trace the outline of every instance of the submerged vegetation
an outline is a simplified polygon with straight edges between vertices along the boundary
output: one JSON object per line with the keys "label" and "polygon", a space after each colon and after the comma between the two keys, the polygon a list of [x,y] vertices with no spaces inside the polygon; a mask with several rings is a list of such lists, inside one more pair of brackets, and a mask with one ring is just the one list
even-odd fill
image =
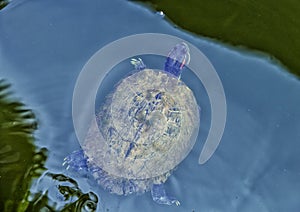
{"label": "submerged vegetation", "polygon": [[294,0],[281,0],[277,1],[269,0],[264,0],[260,1],[256,0],[219,0],[215,1],[199,0],[189,0],[185,1],[179,0],[139,0],[151,5],[151,7],[158,11],[163,11],[169,19],[182,28],[196,33],[202,35],[213,38],[236,45],[245,46],[249,48],[265,52],[270,54],[282,62],[291,72],[300,76],[300,63],[298,58],[300,57],[300,1]]}

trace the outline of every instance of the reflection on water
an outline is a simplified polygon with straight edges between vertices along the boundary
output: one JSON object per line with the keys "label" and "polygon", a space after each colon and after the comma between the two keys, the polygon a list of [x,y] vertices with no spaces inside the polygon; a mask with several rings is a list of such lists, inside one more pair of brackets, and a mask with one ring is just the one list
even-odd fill
{"label": "reflection on water", "polygon": [[1,198],[0,203],[0,210],[10,211],[11,210],[20,207],[19,203],[24,197],[30,185],[32,178],[39,176],[44,169],[44,163],[46,158],[45,149],[37,150],[33,143],[34,140],[33,133],[37,126],[35,116],[32,111],[28,109],[21,103],[14,98],[13,98],[9,88],[11,86],[5,81],[0,79],[0,107],[1,109],[0,116],[0,187],[1,185],[0,194]]}
{"label": "reflection on water", "polygon": [[[299,27],[300,27],[299,14],[294,11],[299,11],[300,5],[300,1],[288,0],[279,0],[275,5],[273,0],[264,0],[263,2],[258,0],[244,1],[235,0],[227,1],[216,1],[216,2],[193,0],[188,1],[174,0],[172,2],[155,0],[139,0],[137,1],[149,6],[154,9],[163,11],[167,17],[182,28],[186,29],[195,33],[218,39],[234,45],[243,46],[269,53],[279,60],[288,67],[291,72],[300,76],[300,64],[297,59],[300,55],[298,38],[300,34]],[[281,40],[280,44],[277,40]]]}
{"label": "reflection on water", "polygon": [[47,209],[50,211],[96,211],[97,208],[98,198],[93,192],[83,193],[78,186],[77,182],[73,179],[61,174],[56,174],[47,172],[38,180],[36,185],[34,185],[28,198],[29,202],[27,209],[29,211],[47,211]]}
{"label": "reflection on water", "polygon": [[0,0],[0,10],[6,6],[8,5],[9,1],[7,0]]}
{"label": "reflection on water", "polygon": [[[61,174],[55,174],[47,172],[44,174],[42,173],[46,170],[44,165],[47,158],[47,150],[44,148],[38,149],[34,144],[35,140],[33,134],[38,125],[34,113],[23,104],[11,97],[10,86],[6,81],[0,80],[0,165],[0,211],[91,211],[95,211],[98,200],[97,196],[93,193],[83,193],[79,188],[76,181]],[[49,188],[45,188],[46,181],[48,181]],[[31,190],[28,189],[32,186]]]}

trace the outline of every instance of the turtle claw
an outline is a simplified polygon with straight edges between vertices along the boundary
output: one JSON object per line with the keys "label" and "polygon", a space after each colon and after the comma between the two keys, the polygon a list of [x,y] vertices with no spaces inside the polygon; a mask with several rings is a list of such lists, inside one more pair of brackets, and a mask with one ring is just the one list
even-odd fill
{"label": "turtle claw", "polygon": [[136,58],[132,58],[130,62],[131,62],[131,63],[135,68],[136,69],[140,71],[141,70],[145,69],[146,67],[146,66],[143,62],[141,58],[135,59]]}
{"label": "turtle claw", "polygon": [[163,184],[153,184],[151,191],[152,197],[152,198],[156,203],[161,204],[170,205],[175,204],[177,206],[181,205],[180,204],[180,202],[176,199],[173,197],[167,195]]}
{"label": "turtle claw", "polygon": [[71,153],[71,154],[64,158],[63,166],[66,167],[66,170],[73,169],[71,170],[80,171],[88,171],[87,160],[84,155],[83,150],[79,150]]}

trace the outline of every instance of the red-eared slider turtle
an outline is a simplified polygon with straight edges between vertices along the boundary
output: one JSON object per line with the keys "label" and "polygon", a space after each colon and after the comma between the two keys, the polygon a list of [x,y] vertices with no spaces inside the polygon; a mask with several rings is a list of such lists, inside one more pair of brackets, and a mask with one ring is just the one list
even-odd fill
{"label": "red-eared slider turtle", "polygon": [[104,104],[97,115],[97,124],[92,124],[89,130],[81,150],[75,152],[65,158],[65,164],[70,168],[77,171],[84,169],[88,171],[102,187],[112,193],[123,195],[134,193],[142,193],[150,190],[154,201],[161,204],[179,204],[178,200],[167,195],[163,185],[173,170],[187,155],[195,143],[199,127],[199,109],[192,91],[180,79],[183,67],[190,59],[188,46],[184,43],[179,43],[171,50],[166,60],[164,70],[148,70],[141,59],[132,59],[131,63],[135,66],[136,71],[119,82],[112,93],[108,95]]}

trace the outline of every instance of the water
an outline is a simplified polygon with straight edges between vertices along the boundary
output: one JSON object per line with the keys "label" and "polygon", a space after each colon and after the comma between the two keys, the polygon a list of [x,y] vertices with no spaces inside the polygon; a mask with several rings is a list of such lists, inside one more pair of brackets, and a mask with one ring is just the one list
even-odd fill
{"label": "water", "polygon": [[[0,76],[9,80],[24,103],[36,113],[40,128],[36,131],[37,145],[48,149],[48,156],[45,166],[49,171],[33,184],[31,189],[32,193],[48,190],[52,202],[62,201],[61,192],[52,190],[62,182],[56,178],[62,175],[76,180],[79,186],[67,184],[68,188],[76,188],[82,196],[97,202],[97,211],[185,211],[298,211],[300,207],[298,198],[300,191],[300,168],[298,164],[300,157],[299,150],[300,126],[299,122],[300,114],[300,83],[296,78],[289,74],[266,56],[257,55],[245,52],[240,52],[207,39],[200,38],[174,27],[158,15],[138,5],[121,0],[85,1],[70,2],[66,1],[57,2],[32,0],[16,2],[13,6],[9,6],[0,12]],[[197,46],[212,62],[223,84],[226,96],[228,110],[226,128],[220,145],[211,159],[205,164],[200,166],[197,161],[210,126],[210,107],[207,95],[200,81],[188,69],[183,76],[183,80],[194,90],[200,91],[195,94],[201,109],[201,128],[197,142],[189,156],[182,162],[166,183],[166,190],[180,200],[181,206],[162,206],[152,202],[150,192],[140,196],[135,195],[124,197],[109,194],[84,176],[67,172],[62,166],[63,158],[79,147],[73,128],[71,108],[73,90],[77,77],[87,60],[101,47],[119,38],[129,35],[148,32],[164,33],[177,36]],[[150,58],[145,63],[152,65],[154,61]],[[70,183],[67,177],[62,179]]]}

